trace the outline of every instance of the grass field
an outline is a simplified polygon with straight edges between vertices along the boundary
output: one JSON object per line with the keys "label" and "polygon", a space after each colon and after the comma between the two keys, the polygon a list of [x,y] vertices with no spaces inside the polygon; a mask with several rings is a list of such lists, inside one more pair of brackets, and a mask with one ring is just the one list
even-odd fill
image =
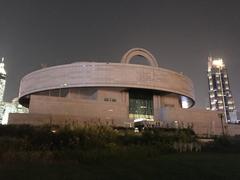
{"label": "grass field", "polygon": [[15,180],[38,179],[51,180],[55,179],[59,180],[84,179],[159,179],[189,179],[194,180],[203,179],[201,180],[215,179],[220,180],[224,179],[228,180],[240,180],[240,174],[239,168],[240,162],[240,154],[235,153],[230,154],[222,153],[175,153],[171,154],[162,154],[155,157],[147,158],[124,158],[119,157],[113,158],[106,158],[82,162],[60,162],[56,163],[44,162],[38,162],[24,163],[14,162],[0,165],[0,179],[3,180],[17,179]]}

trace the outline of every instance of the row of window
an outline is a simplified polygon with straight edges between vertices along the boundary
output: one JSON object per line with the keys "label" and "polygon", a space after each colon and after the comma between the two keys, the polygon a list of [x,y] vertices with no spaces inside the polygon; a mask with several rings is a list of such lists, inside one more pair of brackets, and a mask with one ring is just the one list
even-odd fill
{"label": "row of window", "polygon": [[[216,109],[223,110],[223,106],[218,106],[218,109],[216,106],[212,106],[211,109],[214,110],[218,110]],[[234,110],[236,108],[233,106],[226,106],[224,107],[228,110]]]}
{"label": "row of window", "polygon": [[66,97],[69,91],[69,89],[65,88],[61,89],[58,89],[43,91],[36,93],[36,95],[50,96],[61,97]]}
{"label": "row of window", "polygon": [[[58,89],[43,91],[36,93],[36,95],[50,96],[59,97],[66,97],[69,91],[69,89],[65,88],[61,89]],[[118,101],[114,98],[104,98],[104,101],[109,102],[116,102]]]}

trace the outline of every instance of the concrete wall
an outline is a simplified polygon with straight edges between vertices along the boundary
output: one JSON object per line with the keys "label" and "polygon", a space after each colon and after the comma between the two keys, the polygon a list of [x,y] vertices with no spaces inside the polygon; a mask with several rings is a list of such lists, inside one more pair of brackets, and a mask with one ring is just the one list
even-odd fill
{"label": "concrete wall", "polygon": [[[66,98],[58,97],[54,97],[36,96],[32,95],[30,103],[30,113],[49,114],[58,114],[70,116],[80,116],[84,118],[99,118],[101,119],[114,118],[112,115],[112,111],[114,111],[118,114],[113,115],[121,114],[122,119],[128,119],[129,95],[127,91],[123,88],[72,88]],[[171,107],[180,108],[179,97],[177,94],[166,94],[162,95],[153,95],[154,115],[154,119],[159,121],[160,117],[159,110],[162,107]],[[64,105],[60,105],[59,105],[59,102],[64,103],[68,103]],[[123,111],[120,110],[122,106],[126,109]],[[105,110],[101,110],[101,107],[105,107]],[[47,101],[47,106],[43,105]],[[118,110],[114,110],[116,105]],[[62,106],[63,106],[65,110],[61,110]],[[70,103],[76,105],[67,105]],[[128,120],[132,122],[134,120]],[[72,108],[65,108],[70,107]],[[71,107],[74,106],[74,108]]]}
{"label": "concrete wall", "polygon": [[154,113],[154,119],[157,120],[161,120],[160,113],[161,112],[160,109],[163,108],[167,107],[174,108],[181,108],[179,97],[179,95],[170,93],[171,94],[159,95],[154,95],[153,97]]}
{"label": "concrete wall", "polygon": [[125,92],[124,93],[124,88],[99,88],[97,92],[97,100],[102,102],[105,101],[106,103],[106,99],[109,101],[113,102],[117,102],[126,104],[128,107],[128,100],[125,99],[127,98],[123,96],[127,96]]}
{"label": "concrete wall", "polygon": [[9,119],[8,124],[18,124],[16,125],[21,124],[19,125],[23,124],[38,125],[50,124],[50,119],[51,119],[49,115],[41,114],[18,113],[10,113],[9,115]]}
{"label": "concrete wall", "polygon": [[[133,123],[133,120],[129,120],[128,113],[129,105],[129,94],[124,88],[95,88],[91,89],[73,88],[67,97],[58,97],[34,95],[31,96],[29,114],[11,114],[9,118],[9,124],[32,124],[34,125],[49,124],[70,125],[75,126],[89,124],[98,124],[128,127],[130,123]],[[219,135],[223,134],[223,130],[230,135],[240,134],[240,125],[227,125],[221,121],[219,115],[222,112],[213,111],[209,111],[202,109],[184,109],[180,108],[179,95],[169,93],[171,94],[153,95],[154,113],[154,119],[166,125],[167,124],[176,127],[193,127],[194,131],[199,135],[204,136]],[[117,101],[112,101],[114,99]]]}
{"label": "concrete wall", "polygon": [[209,111],[202,109],[190,109],[170,108],[161,108],[160,113],[160,120],[164,122],[172,123],[176,123],[180,126],[189,127],[187,126],[192,126],[195,132],[200,135],[204,136],[217,135],[221,135],[223,132],[223,128],[226,132],[225,128],[226,128],[225,122],[223,125],[221,119],[218,114],[222,112],[214,111]]}
{"label": "concrete wall", "polygon": [[[129,124],[134,122],[129,120],[128,113],[128,105],[125,101],[128,93],[123,92],[123,94],[114,92],[111,96],[117,93],[117,96],[112,96],[118,100],[115,102],[108,101],[106,102],[101,98],[94,100],[89,100],[78,98],[69,98],[42,96],[33,95],[31,98],[29,114],[10,114],[9,120],[9,124],[28,124],[37,125],[48,124],[69,125],[73,126],[98,124],[129,127]],[[162,96],[154,95],[154,101],[155,111],[154,118],[162,124],[172,127],[192,127],[197,134],[201,136],[222,135],[224,130],[224,134],[235,135],[240,135],[240,125],[226,125],[219,116],[222,112],[214,111],[209,111],[202,109],[185,109],[169,107],[165,107],[163,102],[175,104],[176,100],[172,100],[172,96],[169,97],[171,101],[161,101]],[[110,95],[103,93],[106,91],[102,90],[99,97],[104,97]]]}
{"label": "concrete wall", "polygon": [[[79,116],[58,115],[45,114],[29,113],[30,114],[22,113],[13,113],[9,114],[9,120],[8,124],[22,124],[41,125],[57,125],[64,126],[69,125],[74,127],[88,125],[111,125],[115,126],[114,122],[102,120],[102,119],[87,118],[83,118]],[[123,124],[126,126],[129,124]]]}
{"label": "concrete wall", "polygon": [[181,108],[179,96],[176,94],[174,94],[172,93],[167,95],[161,96],[161,102],[160,100],[161,106],[162,107],[166,107],[177,108]]}
{"label": "concrete wall", "polygon": [[78,98],[88,100],[96,100],[97,98],[97,93],[98,89],[96,88],[73,88],[69,89],[69,91],[67,95],[67,98],[74,98],[72,99]]}
{"label": "concrete wall", "polygon": [[92,119],[93,120],[100,120],[114,125],[123,126],[128,120],[128,107],[125,103],[108,101],[108,102],[92,100],[87,100],[67,98],[57,97],[41,96],[37,96],[33,95],[31,98],[29,112],[31,114],[37,114],[56,115],[60,115],[68,117],[77,117],[83,121]]}
{"label": "concrete wall", "polygon": [[240,125],[238,124],[228,124],[227,127],[227,134],[231,135],[229,136],[240,135]]}
{"label": "concrete wall", "polygon": [[[129,119],[129,94],[127,90],[123,88],[72,88],[66,97],[45,96],[37,95],[31,95],[30,101],[29,112],[31,115],[36,114],[40,114],[37,119],[42,118],[41,114],[42,115],[49,115],[53,116],[57,115],[60,119],[70,117],[75,117],[84,121],[100,120],[105,123],[112,123],[113,125],[124,126],[129,123],[133,123],[133,119]],[[154,95],[153,99],[154,111],[154,119],[159,120],[160,118],[159,109],[163,106],[180,107],[179,100],[179,96],[175,94],[164,94],[164,96],[158,95]],[[20,115],[20,122],[22,117],[27,118],[24,115]],[[15,121],[17,116],[18,115],[14,115]],[[31,118],[30,120],[31,124],[32,122]],[[50,119],[48,118],[44,117],[46,119]],[[11,122],[13,123],[13,119]]]}

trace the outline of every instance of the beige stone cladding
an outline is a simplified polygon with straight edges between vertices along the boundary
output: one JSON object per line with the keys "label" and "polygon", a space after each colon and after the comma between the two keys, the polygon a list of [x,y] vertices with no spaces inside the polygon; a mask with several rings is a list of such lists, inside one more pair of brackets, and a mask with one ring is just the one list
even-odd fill
{"label": "beige stone cladding", "polygon": [[96,100],[97,98],[98,89],[96,88],[71,88],[67,94],[67,98],[73,98],[71,99],[78,98],[88,100]]}
{"label": "beige stone cladding", "polygon": [[161,107],[168,107],[177,108],[181,108],[180,99],[179,95],[172,93],[168,94],[163,96],[161,96],[161,100],[160,104],[161,102]]}
{"label": "beige stone cladding", "polygon": [[66,98],[58,97],[40,96],[32,95],[30,103],[29,114],[40,114],[53,115],[51,116],[57,115],[61,115],[65,117],[77,117],[81,121],[91,120],[94,121],[100,121],[110,125],[119,126],[124,126],[128,121],[128,107],[126,103],[118,102],[89,100],[85,100],[76,98]]}
{"label": "beige stone cladding", "polygon": [[188,97],[192,101],[191,106],[194,105],[194,91],[192,81],[188,77],[176,72],[169,70],[161,68],[141,65],[131,64],[109,63],[100,63],[82,62],[80,63],[76,63],[45,68],[31,73],[27,75],[21,80],[19,93],[20,103],[26,98],[30,95],[39,92],[53,89],[70,88],[80,87],[91,88],[101,87],[122,88],[137,88],[169,92],[174,93]]}
{"label": "beige stone cladding", "polygon": [[[140,117],[153,116],[155,120],[162,120],[161,116],[161,108],[190,108],[195,105],[194,89],[192,81],[185,74],[159,67],[156,58],[147,50],[140,48],[133,48],[123,55],[120,63],[113,63],[79,62],[68,64],[49,67],[32,72],[23,77],[20,83],[19,96],[19,102],[24,106],[29,107],[29,118],[35,116],[37,123],[50,122],[65,124],[65,121],[77,123],[87,122],[101,122],[107,124],[111,124],[115,126],[124,126],[132,122]],[[148,92],[152,97],[148,99],[150,111],[146,112],[140,110],[134,107],[143,108],[148,106],[142,105],[146,99],[142,100],[140,96],[134,99],[131,92],[138,94],[138,90]],[[129,64],[131,59],[136,56],[142,56],[148,61],[150,66],[137,64]],[[19,122],[26,122],[27,115],[19,115]],[[11,115],[9,122],[14,123],[17,119],[17,115]],[[129,109],[133,109],[134,119],[129,120]],[[33,120],[29,119],[29,124],[34,124]],[[168,121],[171,116],[164,119]],[[130,96],[131,105],[128,101]]]}
{"label": "beige stone cladding", "polygon": [[[46,114],[28,113],[30,114],[22,113],[10,113],[9,116],[9,120],[8,124],[17,124],[15,125],[21,124],[19,125],[25,124],[37,126],[40,125],[54,125],[65,126],[76,127],[88,125],[103,125],[114,126],[114,124],[111,124],[111,122],[103,120],[103,119],[88,118],[84,118],[80,116],[62,115],[50,114]],[[126,127],[129,124],[125,124]]]}
{"label": "beige stone cladding", "polygon": [[227,127],[227,134],[231,136],[233,136],[238,135],[239,137],[240,133],[240,125],[238,124],[228,124]]}
{"label": "beige stone cladding", "polygon": [[167,93],[169,94],[155,95],[154,94],[153,99],[154,115],[154,119],[156,120],[160,120],[160,109],[164,107],[179,108],[181,108],[180,99],[179,95],[172,93]]}
{"label": "beige stone cladding", "polygon": [[50,124],[50,116],[43,114],[37,114],[21,113],[10,113],[9,115],[9,119],[8,124],[14,124],[16,125],[21,124],[19,125],[24,124],[37,125],[41,125]]}
{"label": "beige stone cladding", "polygon": [[161,108],[160,113],[160,120],[167,123],[174,124],[177,126],[190,127],[192,127],[196,134],[204,136],[219,135],[223,134],[223,131],[226,131],[226,126],[225,124],[221,119],[219,115],[223,112],[215,111],[210,111],[202,109],[194,109],[196,108],[190,109],[170,108]]}

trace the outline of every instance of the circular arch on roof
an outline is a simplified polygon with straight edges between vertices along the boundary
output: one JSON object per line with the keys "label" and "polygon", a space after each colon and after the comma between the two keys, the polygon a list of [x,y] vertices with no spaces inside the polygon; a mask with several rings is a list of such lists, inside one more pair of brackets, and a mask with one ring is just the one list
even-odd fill
{"label": "circular arch on roof", "polygon": [[150,52],[145,49],[141,48],[134,48],[132,49],[131,49],[124,54],[121,60],[121,63],[129,64],[129,63],[134,56],[141,56],[145,58],[149,63],[150,65],[154,67],[158,67],[158,64],[156,59]]}

